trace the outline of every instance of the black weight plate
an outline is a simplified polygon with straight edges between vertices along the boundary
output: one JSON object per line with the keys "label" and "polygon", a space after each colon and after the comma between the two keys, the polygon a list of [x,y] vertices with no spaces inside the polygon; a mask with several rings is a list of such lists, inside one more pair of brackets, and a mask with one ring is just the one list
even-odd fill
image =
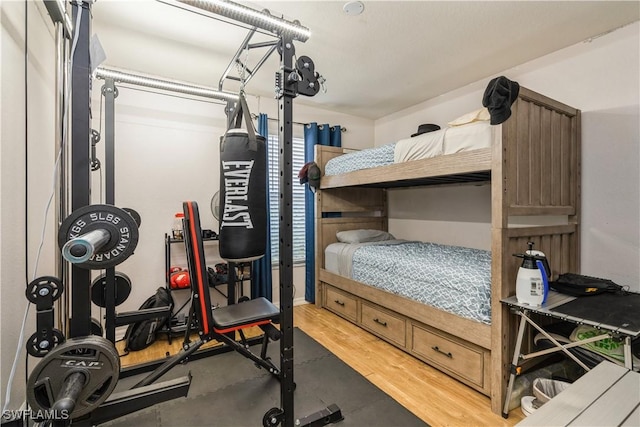
{"label": "black weight plate", "polygon": [[104,334],[104,331],[100,321],[94,318],[91,318],[91,333],[92,335],[101,336],[101,338]]}
{"label": "black weight plate", "polygon": [[64,287],[61,281],[57,277],[49,276],[43,276],[33,280],[28,285],[25,292],[27,299],[31,302],[35,304],[37,303],[39,292],[45,289],[52,294],[52,300],[54,301],[58,299],[64,291]]}
{"label": "black weight plate", "polygon": [[109,241],[103,247],[96,251],[92,257],[84,262],[74,264],[79,267],[86,269],[104,269],[118,265],[132,255],[138,242],[138,227],[133,217],[126,211],[111,205],[90,205],[78,209],[66,218],[60,227],[58,235],[58,245],[62,249],[67,242],[94,230],[101,229],[107,230],[111,237]]}
{"label": "black weight plate", "polygon": [[66,378],[74,372],[81,372],[86,376],[85,385],[77,398],[75,407],[70,415],[71,419],[78,418],[91,412],[103,403],[109,396],[115,387],[119,377],[120,369],[120,360],[114,345],[106,339],[98,336],[89,336],[70,339],[56,347],[39,362],[29,376],[27,383],[27,401],[35,411],[49,411],[59,397]]}
{"label": "black weight plate", "polygon": [[141,217],[139,213],[135,210],[133,208],[129,208],[125,207],[126,208],[121,208],[125,211],[130,214],[136,223],[138,227],[138,229],[141,225]]}
{"label": "black weight plate", "polygon": [[[115,307],[121,304],[127,299],[131,292],[132,286],[130,279],[126,274],[115,271]],[[106,283],[106,273],[103,273],[94,279],[91,286],[91,298],[92,302],[100,307],[106,307],[106,299],[105,295]]]}

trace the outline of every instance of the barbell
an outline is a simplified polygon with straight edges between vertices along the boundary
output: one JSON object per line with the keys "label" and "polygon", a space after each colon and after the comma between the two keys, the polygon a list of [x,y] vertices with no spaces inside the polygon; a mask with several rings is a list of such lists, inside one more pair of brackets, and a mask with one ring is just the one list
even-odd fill
{"label": "barbell", "polygon": [[63,221],[59,229],[58,238],[58,243],[64,258],[73,264],[85,269],[105,269],[120,264],[133,254],[139,240],[138,224],[132,213],[114,206],[103,204],[85,206],[76,210]]}
{"label": "barbell", "polygon": [[113,344],[107,339],[97,336],[90,336],[69,339],[48,353],[36,366],[29,376],[27,383],[27,401],[36,412],[52,414],[62,419],[73,419],[88,414],[99,406],[107,399],[114,389],[119,378],[120,370],[120,361],[118,353]]}

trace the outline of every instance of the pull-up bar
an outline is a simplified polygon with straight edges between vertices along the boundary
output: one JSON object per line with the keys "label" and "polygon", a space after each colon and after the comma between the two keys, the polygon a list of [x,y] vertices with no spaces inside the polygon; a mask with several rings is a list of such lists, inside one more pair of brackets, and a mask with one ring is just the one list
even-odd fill
{"label": "pull-up bar", "polygon": [[[266,10],[262,11],[258,11],[240,4],[225,0],[176,0],[179,2],[215,14],[265,30],[277,35],[289,34],[292,39],[305,42],[310,38],[310,30],[306,27],[302,26],[298,20],[290,21],[272,15]],[[160,0],[166,3],[170,2]]]}
{"label": "pull-up bar", "polygon": [[113,69],[98,67],[96,71],[96,78],[104,79],[110,78],[117,82],[131,84],[170,91],[227,101],[238,101],[238,95],[232,93],[215,90],[211,88],[178,81],[145,76]]}
{"label": "pull-up bar", "polygon": [[[256,28],[255,27],[250,30],[224,72],[219,81],[218,90],[222,91],[224,82],[227,79],[239,81],[244,85],[248,83],[258,70],[266,61],[271,54],[276,50],[278,43],[277,41],[264,42],[260,43],[250,44],[250,40],[256,32]],[[241,54],[246,49],[261,48],[263,47],[270,47],[260,60],[258,61],[253,70],[249,69],[240,59]],[[244,68],[248,75],[249,76],[243,76],[244,80],[240,78],[228,76],[233,66],[237,64]]]}

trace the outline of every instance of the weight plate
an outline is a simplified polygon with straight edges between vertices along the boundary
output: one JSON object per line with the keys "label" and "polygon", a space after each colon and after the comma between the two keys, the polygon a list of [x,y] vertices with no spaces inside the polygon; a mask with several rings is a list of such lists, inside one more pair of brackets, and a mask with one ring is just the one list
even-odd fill
{"label": "weight plate", "polygon": [[52,329],[52,342],[47,342],[41,338],[38,332],[31,335],[26,344],[26,350],[31,356],[41,358],[46,356],[53,349],[58,345],[64,342],[65,338],[61,331],[56,329]]}
{"label": "weight plate", "polygon": [[107,399],[115,387],[119,377],[120,369],[120,362],[117,351],[112,343],[106,339],[98,336],[89,336],[78,338],[72,338],[61,344],[43,358],[36,366],[29,376],[27,383],[27,401],[35,411],[49,411],[60,397],[66,379],[71,373],[82,372],[85,376],[85,385],[77,397],[76,404],[70,415],[71,420],[87,414],[95,409]]}
{"label": "weight plate", "polygon": [[[127,299],[131,292],[132,286],[130,279],[126,274],[115,271],[115,307],[121,304]],[[91,286],[91,299],[93,303],[101,307],[106,307],[106,273],[103,273],[94,279]]]}
{"label": "weight plate", "polygon": [[137,211],[132,208],[130,208],[124,207],[126,208],[121,208],[125,211],[130,214],[136,223],[138,227],[138,229],[141,225],[141,217]]}
{"label": "weight plate", "polygon": [[111,205],[90,205],[78,209],[66,218],[60,227],[58,235],[58,244],[61,250],[68,241],[82,236],[92,231],[101,229],[109,232],[110,238],[102,247],[96,249],[93,255],[87,261],[75,263],[78,267],[86,269],[104,269],[118,265],[132,255],[138,242],[138,226],[131,214],[126,211]]}
{"label": "weight plate", "polygon": [[61,295],[63,293],[64,287],[61,281],[57,277],[49,276],[42,276],[29,283],[25,292],[27,298],[31,303],[37,304],[38,298],[43,295],[44,292],[52,294],[52,301],[57,300]]}
{"label": "weight plate", "polygon": [[91,318],[91,326],[90,330],[92,335],[100,336],[104,336],[104,331],[100,321],[94,318]]}

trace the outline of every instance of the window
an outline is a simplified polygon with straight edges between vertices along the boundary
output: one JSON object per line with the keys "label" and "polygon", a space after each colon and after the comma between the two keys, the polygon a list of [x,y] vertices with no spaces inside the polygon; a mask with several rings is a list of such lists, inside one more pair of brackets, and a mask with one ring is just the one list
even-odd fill
{"label": "window", "polygon": [[[292,175],[293,201],[293,263],[300,263],[305,261],[305,195],[306,185],[299,185],[298,172],[304,165],[304,139],[294,137],[292,141],[293,149]],[[279,143],[278,136],[269,135],[267,145],[269,185],[270,223],[271,241],[272,263],[276,265],[279,261]]]}

